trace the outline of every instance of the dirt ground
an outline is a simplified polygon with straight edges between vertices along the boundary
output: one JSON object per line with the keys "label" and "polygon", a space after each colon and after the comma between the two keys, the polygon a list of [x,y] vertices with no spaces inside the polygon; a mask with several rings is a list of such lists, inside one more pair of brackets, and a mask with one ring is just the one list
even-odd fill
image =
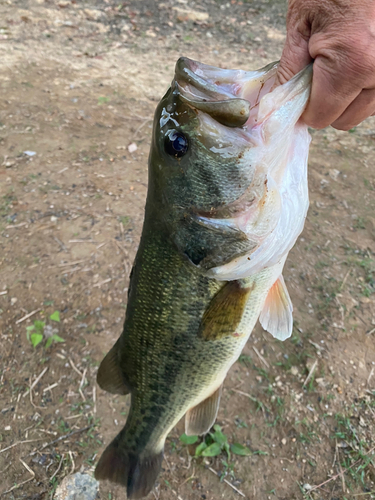
{"label": "dirt ground", "polygon": [[[95,377],[99,363],[121,332],[127,295],[128,277],[140,237],[147,184],[147,164],[153,111],[172,78],[175,61],[181,55],[226,68],[255,69],[279,58],[284,37],[285,5],[280,1],[204,1],[98,0],[0,0],[0,497],[7,499],[49,500],[64,477],[77,470],[92,472],[101,452],[123,425],[128,409],[127,398],[108,395],[95,386]],[[162,475],[149,499],[208,500],[244,498],[258,500],[330,499],[375,499],[375,167],[375,119],[371,119],[348,133],[328,129],[314,133],[309,163],[310,207],[305,229],[287,262],[285,276],[294,306],[295,327],[292,339],[279,343],[258,327],[226,380],[218,421],[230,443],[238,442],[250,448],[252,455],[193,459],[194,448],[179,441],[184,428],[181,422],[168,437]],[[112,500],[126,498],[123,490],[110,484],[100,485],[100,499]],[[45,338],[34,348],[31,343],[40,330]]]}

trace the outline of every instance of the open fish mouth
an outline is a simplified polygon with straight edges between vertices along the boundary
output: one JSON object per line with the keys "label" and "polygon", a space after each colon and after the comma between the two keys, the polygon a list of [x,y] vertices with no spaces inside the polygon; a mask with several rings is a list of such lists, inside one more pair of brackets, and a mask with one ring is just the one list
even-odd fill
{"label": "open fish mouth", "polygon": [[234,70],[222,69],[200,63],[182,56],[177,62],[175,70],[175,81],[180,94],[180,98],[192,107],[209,115],[223,125],[230,127],[240,127],[255,124],[254,118],[256,114],[256,110],[262,97],[270,91],[276,80],[277,63],[272,63],[257,71],[248,72],[241,70]]}

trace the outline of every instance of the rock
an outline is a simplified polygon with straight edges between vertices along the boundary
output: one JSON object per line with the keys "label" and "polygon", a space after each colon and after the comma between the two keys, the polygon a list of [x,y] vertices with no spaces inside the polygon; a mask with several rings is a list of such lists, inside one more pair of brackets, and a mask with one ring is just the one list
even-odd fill
{"label": "rock", "polygon": [[45,338],[49,338],[56,334],[58,334],[59,331],[58,328],[55,328],[50,325],[46,325],[44,328],[43,333]]}
{"label": "rock", "polygon": [[297,376],[299,372],[298,367],[294,366],[292,366],[290,370],[292,375]]}
{"label": "rock", "polygon": [[105,17],[105,13],[100,10],[94,9],[84,9],[84,14],[85,14],[87,19],[94,21],[98,21]]}
{"label": "rock", "polygon": [[340,173],[340,171],[336,169],[330,169],[329,172],[329,176],[335,181],[337,181],[338,177]]}
{"label": "rock", "polygon": [[131,143],[128,147],[129,154],[130,153],[134,153],[138,149],[136,144],[135,143]]}
{"label": "rock", "polygon": [[186,9],[179,7],[173,7],[173,8],[177,13],[177,19],[180,21],[187,21],[200,22],[205,21],[209,18],[209,14],[205,12],[187,9]]}
{"label": "rock", "polygon": [[99,482],[89,475],[84,473],[75,473],[77,474],[70,475],[64,478],[62,482],[57,488],[54,496],[54,500],[94,500],[98,498],[99,486]]}
{"label": "rock", "polygon": [[327,385],[323,377],[318,377],[320,378],[316,378],[315,381],[317,384],[319,386],[323,388]]}

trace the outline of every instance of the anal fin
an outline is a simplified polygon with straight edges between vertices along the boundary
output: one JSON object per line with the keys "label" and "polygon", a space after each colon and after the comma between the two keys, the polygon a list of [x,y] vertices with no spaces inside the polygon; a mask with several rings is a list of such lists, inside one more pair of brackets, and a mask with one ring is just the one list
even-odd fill
{"label": "anal fin", "polygon": [[293,327],[293,318],[292,314],[293,308],[291,300],[282,275],[280,276],[269,291],[262,311],[260,315],[259,320],[263,328],[267,331],[274,337],[279,340],[283,341],[291,336]]}
{"label": "anal fin", "polygon": [[97,376],[97,383],[102,389],[112,394],[116,394],[125,395],[129,393],[130,389],[127,384],[119,363],[118,352],[119,351],[118,340],[101,362]]}
{"label": "anal fin", "polygon": [[222,384],[213,394],[196,406],[187,411],[185,418],[185,433],[188,435],[201,435],[207,433],[213,425],[216,419],[219,407],[222,390]]}

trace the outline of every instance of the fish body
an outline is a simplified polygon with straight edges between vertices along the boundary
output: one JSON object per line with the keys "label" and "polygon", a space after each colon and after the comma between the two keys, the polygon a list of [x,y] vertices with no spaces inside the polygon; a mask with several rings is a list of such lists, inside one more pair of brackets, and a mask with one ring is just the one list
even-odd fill
{"label": "fish body", "polygon": [[308,205],[306,166],[309,140],[306,126],[298,121],[309,96],[311,69],[307,68],[288,83],[271,91],[275,81],[276,65],[254,72],[222,70],[182,58],[177,62],[175,80],[156,109],[149,165],[149,183],[142,236],[130,279],[128,302],[123,333],[101,364],[98,374],[98,384],[110,393],[131,394],[131,408],[125,426],[103,453],[96,468],[96,478],[112,480],[127,487],[128,498],[142,498],[152,489],[160,469],[166,436],[185,414],[186,434],[205,434],[216,420],[222,385],[229,369],[239,356],[259,317],[263,326],[277,338],[284,339],[292,334],[292,305],[282,277],[282,270],[288,253],[302,229]]}

